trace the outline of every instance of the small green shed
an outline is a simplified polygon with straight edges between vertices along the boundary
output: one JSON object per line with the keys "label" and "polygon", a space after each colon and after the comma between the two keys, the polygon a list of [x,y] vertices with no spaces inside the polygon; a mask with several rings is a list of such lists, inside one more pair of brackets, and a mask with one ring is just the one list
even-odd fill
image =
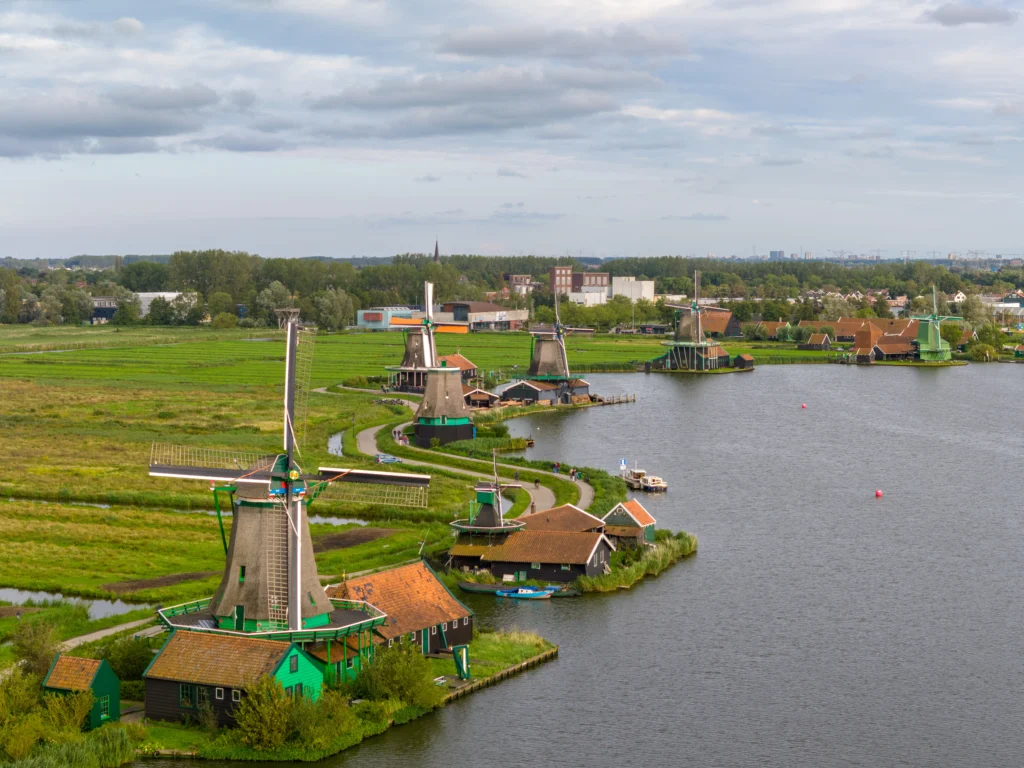
{"label": "small green shed", "polygon": [[621,502],[604,516],[603,521],[609,526],[621,526],[636,527],[642,529],[644,542],[654,543],[655,539],[656,520],[637,500],[633,499],[626,502]]}
{"label": "small green shed", "polygon": [[104,723],[119,720],[120,714],[120,680],[105,660],[72,657],[60,654],[54,659],[43,683],[44,691],[65,694],[92,691],[94,698],[94,704],[86,723],[86,729],[90,730],[98,727]]}

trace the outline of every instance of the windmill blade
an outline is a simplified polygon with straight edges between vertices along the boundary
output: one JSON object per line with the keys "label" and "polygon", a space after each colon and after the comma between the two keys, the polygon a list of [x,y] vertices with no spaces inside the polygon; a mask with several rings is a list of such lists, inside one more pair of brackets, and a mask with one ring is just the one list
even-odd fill
{"label": "windmill blade", "polygon": [[254,482],[270,482],[269,474],[280,455],[228,450],[212,449],[163,443],[152,443],[149,470],[151,476],[201,480],[215,482],[230,482],[243,477]]}
{"label": "windmill blade", "polygon": [[426,316],[425,329],[425,355],[427,367],[436,367],[438,363],[433,332],[433,294],[434,284],[425,280],[424,285],[425,311]]}
{"label": "windmill blade", "polygon": [[315,341],[317,331],[315,326],[299,327],[297,338],[295,362],[296,369],[295,378],[294,422],[293,426],[295,441],[301,456],[301,449],[305,444],[308,413],[308,402],[313,364]]}
{"label": "windmill blade", "polygon": [[320,467],[317,475],[303,475],[307,485],[307,497],[310,501],[320,498],[351,503],[426,508],[428,501],[430,475],[337,468]]}

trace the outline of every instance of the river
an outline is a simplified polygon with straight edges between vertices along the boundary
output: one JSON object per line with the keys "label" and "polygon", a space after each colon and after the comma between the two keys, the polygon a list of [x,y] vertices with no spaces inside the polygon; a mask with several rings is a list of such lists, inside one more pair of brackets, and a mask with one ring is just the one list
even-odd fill
{"label": "river", "polygon": [[623,457],[668,480],[669,494],[642,499],[662,527],[692,531],[700,540],[699,554],[629,591],[565,600],[518,604],[479,596],[464,598],[484,624],[535,630],[562,646],[558,660],[471,696],[325,762],[338,768],[568,765],[598,768],[626,766],[1006,766],[1019,765],[1024,754],[1023,551],[1016,474],[1024,442],[1015,417],[1023,369],[1006,364],[937,370],[819,366],[765,366],[751,373],[704,377],[607,373],[588,377],[598,393],[637,393],[637,404],[533,416],[510,423],[514,435],[533,434],[538,444],[529,454],[615,470]]}

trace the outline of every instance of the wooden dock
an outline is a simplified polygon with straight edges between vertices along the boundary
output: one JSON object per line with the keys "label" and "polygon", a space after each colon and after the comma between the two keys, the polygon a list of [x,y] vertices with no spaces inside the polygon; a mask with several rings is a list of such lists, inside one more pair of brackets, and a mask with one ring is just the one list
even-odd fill
{"label": "wooden dock", "polygon": [[495,674],[485,678],[473,681],[468,684],[450,692],[444,699],[444,705],[472,692],[492,685],[557,657],[558,656],[559,646],[555,647]]}
{"label": "wooden dock", "polygon": [[636,402],[636,394],[630,395],[616,395],[608,397],[601,397],[600,395],[598,400],[592,402],[592,405],[611,405]]}

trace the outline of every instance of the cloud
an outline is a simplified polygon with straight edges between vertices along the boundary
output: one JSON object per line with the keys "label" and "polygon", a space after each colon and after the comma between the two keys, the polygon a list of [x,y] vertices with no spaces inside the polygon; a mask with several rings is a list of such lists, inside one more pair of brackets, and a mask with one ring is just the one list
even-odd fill
{"label": "cloud", "polygon": [[676,36],[640,31],[622,25],[610,32],[599,30],[555,30],[533,26],[516,28],[494,27],[475,27],[445,34],[437,43],[437,50],[442,53],[478,58],[535,57],[567,59],[588,59],[598,57],[625,57],[682,56],[687,50],[685,42]]}
{"label": "cloud", "polygon": [[258,99],[256,95],[252,90],[246,89],[233,90],[229,95],[229,99],[232,105],[240,109],[246,109],[254,105]]}
{"label": "cloud", "polygon": [[791,157],[767,157],[760,160],[760,165],[768,167],[774,167],[791,166],[800,164],[803,162],[801,158]]}
{"label": "cloud", "polygon": [[505,203],[500,206],[503,209],[514,209],[518,208],[520,209],[524,207],[524,202],[518,202],[516,203]]}
{"label": "cloud", "polygon": [[442,179],[437,176],[428,174],[414,179],[416,182],[429,183],[434,183],[438,182]]}
{"label": "cloud", "polygon": [[109,98],[115,104],[142,110],[184,110],[195,109],[213,105],[221,101],[219,96],[213,89],[201,84],[195,84],[190,86],[178,87],[138,86],[126,86],[110,93]]}
{"label": "cloud", "polygon": [[555,221],[564,217],[559,213],[551,213],[516,211],[497,211],[490,217],[490,221],[497,223],[527,225]]}
{"label": "cloud", "polygon": [[705,222],[716,222],[729,221],[729,217],[725,215],[698,212],[693,214],[683,215],[671,215],[659,217],[663,221],[682,221]]}
{"label": "cloud", "polygon": [[848,157],[854,158],[873,159],[887,159],[893,157],[895,153],[891,146],[886,145],[884,146],[870,149],[852,148],[846,150],[845,153]]}
{"label": "cloud", "polygon": [[193,146],[240,153],[265,152],[272,152],[291,147],[291,142],[279,137],[262,134],[251,134],[229,133],[208,139],[203,139],[192,142]]}
{"label": "cloud", "polygon": [[93,137],[103,138],[171,136],[197,130],[202,122],[190,114],[158,114],[95,101],[81,101],[68,98],[47,98],[41,97],[24,101],[0,101],[0,135],[33,140],[52,139],[79,139]]}
{"label": "cloud", "polygon": [[61,20],[48,29],[48,33],[54,37],[64,39],[98,39],[122,37],[132,37],[142,34],[144,27],[143,23],[134,17],[123,17],[109,23],[95,22],[80,22],[68,20]]}
{"label": "cloud", "polygon": [[500,167],[497,171],[497,176],[511,178],[527,178],[526,174],[520,172],[506,167]]}
{"label": "cloud", "polygon": [[973,24],[992,25],[1013,25],[1019,16],[1018,12],[1005,8],[990,6],[979,6],[963,3],[949,2],[925,14],[924,19],[947,27]]}

